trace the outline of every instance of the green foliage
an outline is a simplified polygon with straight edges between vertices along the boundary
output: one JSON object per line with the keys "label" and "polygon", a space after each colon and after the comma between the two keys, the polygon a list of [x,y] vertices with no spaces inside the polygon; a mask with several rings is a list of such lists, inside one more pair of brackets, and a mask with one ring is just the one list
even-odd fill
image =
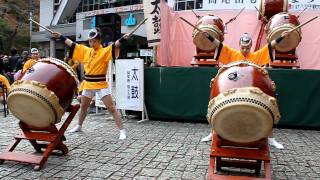
{"label": "green foliage", "polygon": [[27,8],[28,6],[24,0],[6,0],[3,2],[5,2],[2,7],[5,8],[5,13],[11,16],[12,17],[16,17],[18,22],[17,34],[15,35],[15,31],[14,22],[7,22],[7,18],[2,18],[6,16],[3,16],[0,20],[0,50],[4,51],[8,53],[12,47],[16,47],[19,51],[26,49],[28,49],[29,45],[29,41],[30,37],[29,38],[28,12]]}
{"label": "green foliage", "polygon": [[10,47],[8,47],[8,43],[7,43],[10,37],[10,35],[12,32],[12,31],[8,23],[2,18],[0,20],[0,41],[1,39],[0,46],[0,50],[5,51],[9,52],[8,51],[9,48],[10,50]]}

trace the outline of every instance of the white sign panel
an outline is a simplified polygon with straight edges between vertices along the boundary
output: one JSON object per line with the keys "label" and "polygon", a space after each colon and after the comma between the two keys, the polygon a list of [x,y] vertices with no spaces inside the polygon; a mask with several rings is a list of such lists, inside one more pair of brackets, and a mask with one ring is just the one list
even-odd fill
{"label": "white sign panel", "polygon": [[243,9],[241,8],[245,7],[245,9],[255,9],[254,7],[255,5],[258,9],[261,1],[255,0],[204,0],[203,2],[203,6],[202,6],[204,10],[222,9]]}
{"label": "white sign panel", "polygon": [[153,49],[140,49],[140,56],[143,56],[148,57],[146,56],[151,57],[153,56]]}
{"label": "white sign panel", "polygon": [[142,59],[122,59],[116,61],[116,103],[117,109],[133,110],[138,111],[143,111],[144,99],[144,65]]}
{"label": "white sign panel", "polygon": [[159,44],[160,42],[160,0],[143,0],[144,13],[144,17],[149,19],[145,22],[146,28],[148,45],[150,46],[154,46]]}

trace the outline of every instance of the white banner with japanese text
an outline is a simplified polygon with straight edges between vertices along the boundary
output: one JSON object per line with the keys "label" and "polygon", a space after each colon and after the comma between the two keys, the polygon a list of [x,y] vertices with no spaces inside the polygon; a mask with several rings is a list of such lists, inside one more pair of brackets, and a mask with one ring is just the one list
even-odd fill
{"label": "white banner with japanese text", "polygon": [[149,19],[145,22],[146,28],[148,45],[150,46],[154,46],[159,44],[160,42],[160,0],[143,0],[144,13],[144,17]]}
{"label": "white banner with japanese text", "polygon": [[116,103],[117,109],[131,110],[138,111],[143,111],[144,99],[144,64],[143,59],[117,59],[116,62]]}
{"label": "white banner with japanese text", "polygon": [[[255,9],[254,6],[258,8],[260,7],[261,0],[203,0],[202,10],[214,10],[235,9],[241,9],[245,6],[245,9]],[[305,9],[310,10],[320,10],[320,1],[318,0],[288,0],[288,10],[289,12],[294,11],[300,11]]]}
{"label": "white banner with japanese text", "polygon": [[259,8],[260,2],[259,0],[204,0],[203,3],[203,10],[211,10],[216,9],[214,10],[221,9],[242,9],[244,6],[245,8],[246,9],[255,9],[254,6],[258,8]]}

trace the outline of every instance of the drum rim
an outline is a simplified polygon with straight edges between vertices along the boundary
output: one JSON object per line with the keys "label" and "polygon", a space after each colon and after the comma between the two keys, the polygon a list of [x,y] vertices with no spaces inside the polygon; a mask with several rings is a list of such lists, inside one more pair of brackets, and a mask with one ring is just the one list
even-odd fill
{"label": "drum rim", "polygon": [[38,61],[39,62],[50,62],[56,65],[65,69],[74,79],[78,88],[79,85],[79,80],[76,73],[68,64],[61,60],[56,58],[50,57],[46,57],[48,58],[43,58]]}
{"label": "drum rim", "polygon": [[235,66],[239,66],[240,64],[244,64],[250,66],[254,66],[252,67],[258,68],[258,70],[262,72],[262,73],[267,75],[268,73],[268,71],[264,68],[253,62],[249,60],[238,60],[240,61],[236,61],[226,64],[219,68],[217,73],[215,77],[216,77],[222,73],[223,71],[227,69]]}

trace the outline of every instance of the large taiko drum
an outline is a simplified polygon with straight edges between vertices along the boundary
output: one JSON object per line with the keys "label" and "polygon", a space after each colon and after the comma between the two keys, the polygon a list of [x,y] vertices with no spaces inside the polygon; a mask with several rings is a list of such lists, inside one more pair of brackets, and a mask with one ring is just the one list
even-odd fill
{"label": "large taiko drum", "polygon": [[62,61],[54,58],[45,58],[40,60],[23,74],[11,87],[8,98],[8,106],[13,115],[26,124],[33,127],[47,127],[53,124],[60,122],[62,116],[68,107],[70,106],[77,88],[78,82],[77,76],[71,67]]}
{"label": "large taiko drum", "polygon": [[[195,26],[201,30],[206,32],[212,36],[212,37],[217,38],[221,43],[224,39],[224,24],[222,20],[218,17],[213,15],[209,15],[201,17],[198,21],[197,21]],[[202,35],[201,34],[197,29],[194,29],[192,35],[193,39],[193,43],[200,49],[206,51],[210,51],[215,49],[216,48],[214,44],[206,37]]]}
{"label": "large taiko drum", "polygon": [[[260,7],[259,9],[262,15],[266,17],[268,20],[274,15],[281,12],[288,12],[288,0],[261,0]],[[259,14],[259,19],[261,18]]]}
{"label": "large taiko drum", "polygon": [[222,138],[229,141],[239,143],[250,143],[255,142],[263,138],[267,137],[272,130],[273,124],[278,123],[280,116],[275,95],[275,84],[270,78],[266,70],[253,63],[246,61],[238,61],[240,62],[231,63],[222,67],[211,83],[210,101],[209,101],[207,117],[208,121],[213,127],[216,133]]}
{"label": "large taiko drum", "polygon": [[[284,13],[279,13],[275,15],[271,18],[266,26],[266,30],[267,38],[268,42],[272,42],[271,41],[278,38],[282,33],[282,32],[291,30],[301,24],[298,20],[297,16],[282,12]],[[301,30],[302,29],[298,28],[289,34],[291,35],[287,37],[282,41],[276,45],[275,49],[280,52],[287,52],[291,50],[292,50],[298,46],[301,40]]]}

